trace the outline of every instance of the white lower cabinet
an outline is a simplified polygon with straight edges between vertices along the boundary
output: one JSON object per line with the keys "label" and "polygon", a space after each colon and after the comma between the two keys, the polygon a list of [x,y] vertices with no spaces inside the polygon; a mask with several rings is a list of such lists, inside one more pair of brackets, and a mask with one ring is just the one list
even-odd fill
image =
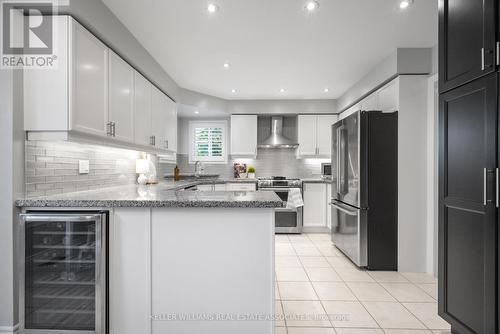
{"label": "white lower cabinet", "polygon": [[150,318],[151,312],[151,255],[150,251],[151,221],[151,208],[115,208],[110,226],[109,249],[109,267],[110,281],[109,285],[110,307],[110,333],[115,334],[126,334],[151,333],[151,322]]}
{"label": "white lower cabinet", "polygon": [[303,226],[307,229],[308,227],[319,228],[324,227],[322,228],[327,228],[327,205],[326,201],[327,195],[327,187],[326,183],[303,183],[303,197],[304,201],[303,216]]}

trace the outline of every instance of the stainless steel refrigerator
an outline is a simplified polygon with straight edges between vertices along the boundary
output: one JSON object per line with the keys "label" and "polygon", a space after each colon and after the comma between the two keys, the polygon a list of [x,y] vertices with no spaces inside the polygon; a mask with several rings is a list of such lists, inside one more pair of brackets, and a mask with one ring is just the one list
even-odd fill
{"label": "stainless steel refrigerator", "polygon": [[336,247],[351,259],[356,265],[373,270],[397,270],[397,194],[398,190],[397,179],[398,174],[397,159],[398,142],[397,119],[397,112],[387,113],[376,111],[358,111],[332,125],[332,198],[331,204],[332,216],[332,240]]}

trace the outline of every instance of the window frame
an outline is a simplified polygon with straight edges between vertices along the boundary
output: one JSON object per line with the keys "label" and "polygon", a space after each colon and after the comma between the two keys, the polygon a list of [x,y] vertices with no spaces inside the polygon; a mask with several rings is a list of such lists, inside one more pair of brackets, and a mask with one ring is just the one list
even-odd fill
{"label": "window frame", "polygon": [[[189,122],[189,164],[193,164],[197,161],[213,164],[225,164],[228,162],[227,147],[227,134],[228,124],[227,120],[220,120],[200,121],[194,120]],[[201,127],[218,127],[222,128],[222,157],[216,157],[210,156],[211,157],[194,156],[194,129]]]}

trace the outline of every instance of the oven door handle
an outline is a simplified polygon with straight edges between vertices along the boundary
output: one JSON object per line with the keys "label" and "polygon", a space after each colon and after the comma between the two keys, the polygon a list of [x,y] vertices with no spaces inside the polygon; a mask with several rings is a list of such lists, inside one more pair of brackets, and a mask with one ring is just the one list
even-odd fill
{"label": "oven door handle", "polygon": [[330,202],[329,205],[330,205],[342,212],[343,212],[350,216],[357,216],[359,211],[359,209],[350,210],[346,208],[342,205],[339,204],[335,202]]}

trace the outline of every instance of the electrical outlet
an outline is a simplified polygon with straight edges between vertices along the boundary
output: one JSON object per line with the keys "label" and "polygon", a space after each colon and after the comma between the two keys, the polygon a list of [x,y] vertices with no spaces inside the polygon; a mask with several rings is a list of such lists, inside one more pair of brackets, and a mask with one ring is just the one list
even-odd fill
{"label": "electrical outlet", "polygon": [[79,174],[88,174],[89,172],[89,160],[79,160]]}

